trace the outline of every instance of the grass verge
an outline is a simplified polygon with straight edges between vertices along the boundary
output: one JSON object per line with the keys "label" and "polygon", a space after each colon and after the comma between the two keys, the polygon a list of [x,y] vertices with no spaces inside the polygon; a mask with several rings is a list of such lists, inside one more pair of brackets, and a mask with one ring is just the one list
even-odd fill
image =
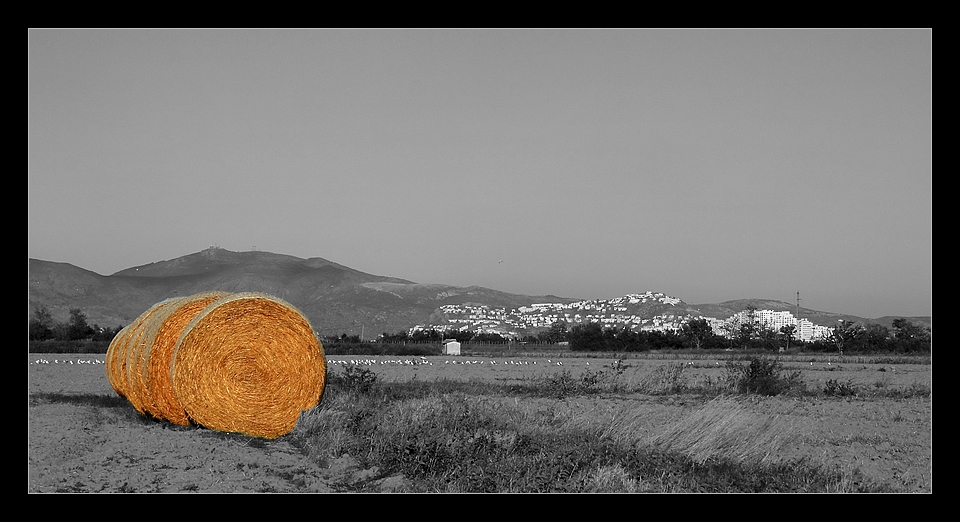
{"label": "grass verge", "polygon": [[[551,407],[523,408],[517,394],[536,394],[543,398],[615,388],[609,375],[575,379],[569,375],[513,386],[467,382],[378,382],[374,374],[356,373],[331,376],[323,404],[304,414],[290,438],[309,455],[321,461],[349,454],[377,473],[368,481],[349,485],[351,491],[374,491],[376,480],[401,476],[408,492],[879,492],[888,489],[853,476],[857,473],[799,460],[779,461],[776,450],[796,433],[796,426],[785,418],[752,415],[734,396],[718,395],[658,435],[645,439],[636,435],[629,418],[597,416],[596,420],[572,422]],[[665,370],[665,382],[647,384],[673,390],[681,371]]]}

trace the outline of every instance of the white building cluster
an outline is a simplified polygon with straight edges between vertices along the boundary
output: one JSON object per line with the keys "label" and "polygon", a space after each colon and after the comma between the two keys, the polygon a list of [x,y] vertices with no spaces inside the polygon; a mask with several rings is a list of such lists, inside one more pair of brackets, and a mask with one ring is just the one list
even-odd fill
{"label": "white building cluster", "polygon": [[[779,332],[783,326],[795,326],[794,338],[803,341],[810,341],[829,337],[831,331],[829,327],[817,325],[806,319],[794,317],[790,311],[754,310],[752,314],[752,321],[760,327]],[[740,325],[751,321],[751,311],[744,310],[725,320],[721,320],[713,318],[706,318],[717,335],[730,336]]]}
{"label": "white building cluster", "polygon": [[[453,304],[443,305],[438,309],[443,319],[441,324],[431,325],[418,325],[409,330],[413,333],[419,330],[468,331],[499,334],[510,337],[519,337],[525,333],[550,328],[557,320],[572,325],[587,323],[597,323],[604,327],[628,328],[637,331],[679,331],[687,321],[698,318],[706,319],[716,334],[723,336],[733,335],[745,321],[751,320],[749,311],[741,312],[727,319],[691,316],[683,311],[644,317],[636,313],[643,310],[637,306],[652,302],[676,306],[681,300],[659,292],[648,292],[640,294],[629,294],[609,300],[588,300],[569,303],[535,303],[513,309],[497,308],[474,304]],[[782,327],[790,325],[795,326],[794,339],[808,341],[829,336],[830,328],[815,325],[808,320],[795,318],[790,311],[754,310],[751,318],[758,326],[779,332]]]}
{"label": "white building cluster", "polygon": [[476,331],[518,337],[531,331],[546,329],[558,321],[573,325],[584,323],[597,323],[604,327],[625,327],[637,331],[664,330],[678,330],[689,317],[685,314],[663,314],[652,317],[639,315],[637,306],[648,303],[674,305],[682,303],[680,299],[658,292],[649,291],[644,293],[629,294],[609,300],[587,300],[570,303],[536,303],[510,310],[472,304],[458,304],[442,305],[438,310],[443,318],[443,323],[439,325],[417,325],[411,329],[411,333],[421,330]]}

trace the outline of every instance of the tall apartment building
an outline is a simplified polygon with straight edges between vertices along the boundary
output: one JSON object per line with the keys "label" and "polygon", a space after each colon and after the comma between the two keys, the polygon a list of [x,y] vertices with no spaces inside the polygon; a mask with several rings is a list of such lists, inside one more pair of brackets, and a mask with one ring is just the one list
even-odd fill
{"label": "tall apartment building", "polygon": [[801,319],[797,321],[797,328],[795,332],[795,337],[800,340],[805,341],[813,340],[815,331],[813,323],[805,319]]}
{"label": "tall apartment building", "polygon": [[[790,311],[755,310],[753,316],[755,323],[777,332],[784,326],[795,325],[794,338],[803,341],[809,341],[829,337],[831,329],[827,327],[819,326],[806,319],[796,319]],[[736,326],[750,319],[748,311],[742,311],[724,321],[710,318],[713,331],[719,335],[728,336],[731,331],[735,332],[736,328],[730,329],[723,327],[731,324]]]}
{"label": "tall apartment building", "polygon": [[798,320],[788,311],[757,310],[755,313],[755,319],[761,326],[778,332],[783,326],[796,326]]}

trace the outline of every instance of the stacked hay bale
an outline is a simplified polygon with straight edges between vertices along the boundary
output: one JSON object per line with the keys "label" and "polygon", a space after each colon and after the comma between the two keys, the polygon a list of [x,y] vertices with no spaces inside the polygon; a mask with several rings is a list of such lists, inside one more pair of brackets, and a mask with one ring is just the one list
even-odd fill
{"label": "stacked hay bale", "polygon": [[146,366],[151,355],[156,332],[159,326],[189,298],[182,297],[169,299],[159,306],[139,324],[132,334],[131,340],[127,345],[125,371],[126,369],[127,399],[141,415],[147,413],[157,418],[161,418],[157,412],[153,399],[148,390],[143,370]]}
{"label": "stacked hay bale", "polygon": [[323,350],[308,320],[293,306],[277,298],[262,293],[242,293],[231,295],[210,304],[189,323],[178,339],[171,367],[173,390],[191,419],[208,428],[270,438],[280,436],[292,430],[300,414],[318,404],[323,391],[326,369]]}
{"label": "stacked hay bale", "polygon": [[156,416],[166,419],[176,424],[185,426],[191,424],[188,416],[173,391],[171,377],[171,364],[177,341],[187,324],[209,304],[230,294],[224,292],[208,292],[193,295],[174,310],[157,326],[152,338],[152,349],[146,367],[142,369],[149,393],[153,400],[157,411]]}
{"label": "stacked hay bale", "polygon": [[143,325],[153,314],[162,309],[171,305],[175,299],[167,299],[152,306],[119,332],[114,338],[108,348],[105,360],[105,368],[108,380],[116,393],[122,397],[129,399],[130,393],[129,389],[127,368],[128,364],[128,354],[139,340]]}
{"label": "stacked hay bale", "polygon": [[284,435],[293,429],[301,413],[319,404],[325,384],[326,366],[323,349],[306,317],[289,303],[268,294],[209,292],[186,297],[170,299],[157,304],[116,335],[107,353],[107,375],[116,393],[128,399],[138,412],[181,425],[193,423],[212,429],[268,438]]}

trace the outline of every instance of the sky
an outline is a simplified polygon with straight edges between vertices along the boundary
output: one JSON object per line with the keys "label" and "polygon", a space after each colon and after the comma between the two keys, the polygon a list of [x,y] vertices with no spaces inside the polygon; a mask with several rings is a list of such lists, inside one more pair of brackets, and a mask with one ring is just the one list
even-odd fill
{"label": "sky", "polygon": [[426,283],[487,287],[512,293],[600,299],[655,290],[697,305],[749,298],[782,300],[812,309],[867,317],[932,315],[932,29],[913,29],[38,29],[28,30],[28,258],[69,263],[105,276],[127,268],[195,253],[214,245],[233,251],[260,250],[306,258],[321,257],[365,272]]}

